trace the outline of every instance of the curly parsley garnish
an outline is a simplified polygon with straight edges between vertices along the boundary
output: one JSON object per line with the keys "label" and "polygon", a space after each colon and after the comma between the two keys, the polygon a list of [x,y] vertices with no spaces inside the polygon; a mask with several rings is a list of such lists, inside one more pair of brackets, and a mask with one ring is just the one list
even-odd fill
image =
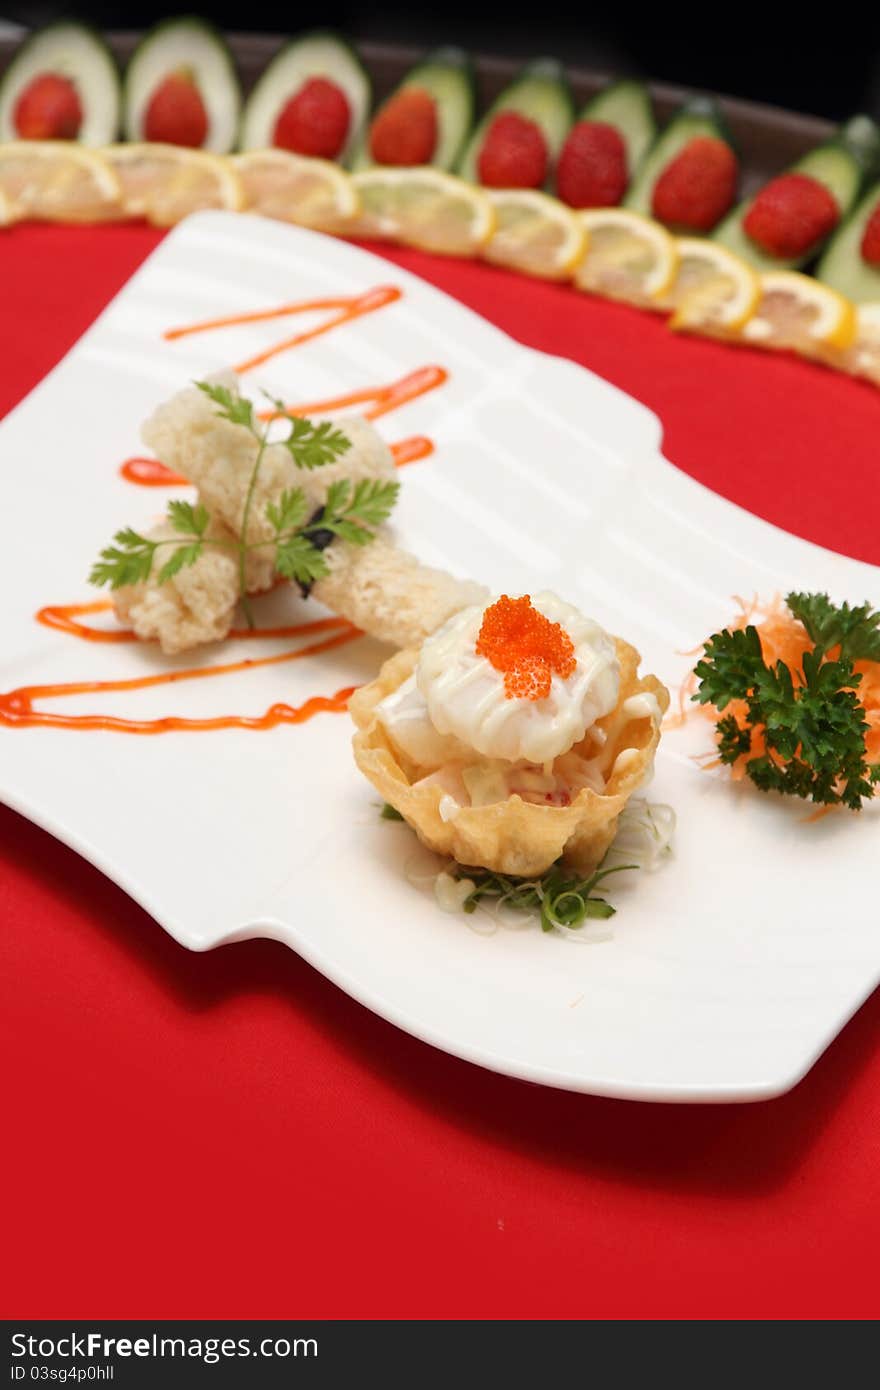
{"label": "curly parsley garnish", "polygon": [[718,632],[704,644],[704,655],[694,670],[699,683],[693,699],[723,712],[734,701],[744,702],[743,712],[724,715],[717,722],[717,744],[721,763],[731,765],[744,758],[745,773],[761,791],[778,791],[823,805],[842,804],[857,811],[880,783],[880,763],[868,763],[866,740],[870,729],[857,693],[863,677],[854,664],[858,661],[880,661],[880,614],[867,604],[834,606],[826,594],[789,593],[785,601],[790,613],[802,624],[813,647],[804,652],[800,669],[792,669],[781,660],[771,667],[764,660],[759,633],[754,626]]}
{"label": "curly parsley garnish", "polygon": [[[241,603],[249,626],[254,626],[246,585],[246,563],[249,552],[268,545],[274,547],[276,573],[299,584],[304,594],[330,570],[323,551],[337,537],[351,544],[364,545],[372,540],[375,528],[390,516],[400,487],[393,481],[363,479],[353,485],[347,478],[330,484],[324,504],[310,515],[308,500],[302,488],[291,488],[266,505],[265,516],[273,532],[269,541],[246,542],[258,478],[269,439],[270,421],[262,423],[255,414],[252,402],[222,385],[201,381],[194,384],[215,403],[220,417],[249,430],[258,445],[244,504],[240,537],[234,541],[208,535],[211,516],[205,507],[178,500],[168,502],[167,521],[175,534],[157,540],[126,527],[115,534],[113,544],[105,548],[89,574],[90,583],[115,589],[148,580],[159,552],[171,551],[156,575],[159,585],[196,562],[209,545],[237,554]],[[336,461],[351,447],[349,438],[330,421],[316,423],[303,417],[290,417],[283,402],[268,396],[279,417],[289,420],[289,434],[276,442],[288,450],[298,469],[313,470]]]}

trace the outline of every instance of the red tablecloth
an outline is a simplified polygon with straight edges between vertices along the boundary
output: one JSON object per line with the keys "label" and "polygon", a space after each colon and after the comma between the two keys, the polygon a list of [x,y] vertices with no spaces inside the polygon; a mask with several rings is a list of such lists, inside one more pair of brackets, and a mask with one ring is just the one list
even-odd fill
{"label": "red tablecloth", "polygon": [[[260,941],[191,956],[94,869],[10,812],[0,810],[0,1039],[5,1077],[3,1310],[7,1316],[193,1316],[719,1318],[877,1317],[876,1251],[880,1230],[880,997],[870,1001],[795,1093],[771,1103],[734,1107],[649,1106],[580,1097],[506,1080],[436,1052],[370,1015],[279,944]],[[391,251],[389,258],[425,276],[525,341],[578,359],[649,403],[665,421],[667,453],[680,467],[756,512],[819,542],[879,564],[880,393],[804,364],[674,337],[648,316],[474,265]],[[11,407],[59,358],[159,239],[154,231],[22,228],[0,236],[3,363],[0,412]]]}

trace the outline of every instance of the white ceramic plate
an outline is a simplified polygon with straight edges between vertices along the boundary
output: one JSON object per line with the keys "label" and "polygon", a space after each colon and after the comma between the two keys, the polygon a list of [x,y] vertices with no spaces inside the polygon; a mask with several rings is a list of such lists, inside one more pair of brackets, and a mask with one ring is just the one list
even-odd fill
{"label": "white ceramic plate", "polygon": [[[481,937],[412,888],[402,870],[413,844],[406,828],[379,820],[375,794],[353,768],[348,717],[327,714],[299,727],[135,737],[115,733],[0,727],[0,796],[116,879],[181,942],[195,950],[260,934],[281,938],[352,996],[404,1029],[461,1057],[526,1079],[588,1092],[652,1100],[753,1100],[783,1092],[797,1081],[878,981],[880,937],[874,915],[857,909],[875,886],[880,807],[806,826],[802,811],[698,770],[690,755],[709,746],[711,733],[702,720],[664,738],[651,797],[675,805],[679,821],[674,861],[615,889],[614,939],[586,947],[533,930]],[[0,426],[4,531],[0,578],[6,612],[0,656],[0,691],[27,684],[133,678],[170,666],[152,647],[90,644],[34,624],[38,607],[95,597],[84,582],[91,560],[120,524],[144,525],[164,506],[165,494],[137,489],[118,476],[119,461],[139,451],[138,426],[155,404],[192,378],[232,364],[318,319],[280,320],[164,342],[164,328],[207,317],[391,284],[403,291],[400,300],[279,356],[246,379],[300,403],[389,381],[423,365],[440,364],[450,372],[447,383],[378,422],[389,440],[422,433],[435,440],[435,455],[405,470],[397,524],[402,542],[426,560],[517,593],[551,586],[641,648],[646,666],[676,688],[692,660],[682,655],[733,615],[732,595],[821,588],[856,601],[880,598],[880,571],[798,541],[712,495],[662,459],[660,422],[647,410],[582,367],[526,349],[420,280],[340,241],[239,215],[205,212],[173,231],[63,362]],[[262,712],[279,699],[292,704],[369,678],[384,653],[363,639],[317,659],[140,692],[80,696],[41,707],[142,717]],[[170,663],[183,667],[256,655],[253,642]],[[288,591],[263,606],[261,618],[312,614]],[[261,655],[291,646],[267,639]]]}

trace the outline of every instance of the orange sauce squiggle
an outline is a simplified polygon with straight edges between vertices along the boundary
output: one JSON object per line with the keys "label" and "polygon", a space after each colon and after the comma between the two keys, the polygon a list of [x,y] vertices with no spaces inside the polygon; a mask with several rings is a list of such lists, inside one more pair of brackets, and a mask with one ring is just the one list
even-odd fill
{"label": "orange sauce squiggle", "polygon": [[394,286],[381,286],[359,295],[315,299],[282,305],[272,309],[225,316],[167,330],[163,336],[170,342],[190,335],[230,327],[263,322],[308,312],[327,311],[327,318],[317,325],[282,340],[236,365],[233,370],[240,375],[270,360],[277,355],[318,337],[337,327],[380,309],[400,299],[403,292]]}
{"label": "orange sauce squiggle", "polygon": [[[440,366],[430,365],[418,369],[386,385],[364,388],[322,400],[289,406],[284,413],[290,416],[305,416],[347,409],[356,405],[367,405],[361,413],[364,419],[374,420],[443,385],[448,379],[448,372]],[[260,418],[266,420],[281,418],[282,412],[268,410],[261,413]]]}
{"label": "orange sauce squiggle", "polygon": [[[121,476],[135,485],[147,487],[167,487],[189,484],[183,475],[176,473],[158,460],[146,458],[132,458],[124,462],[119,469]],[[435,451],[433,441],[425,436],[410,436],[389,446],[396,466],[402,467],[430,456]]]}
{"label": "orange sauce squiggle", "polygon": [[[343,619],[331,618],[284,628],[260,630],[255,636],[306,636],[326,632],[330,635],[304,646],[270,656],[210,666],[168,671],[153,675],[117,680],[54,683],[24,686],[0,695],[0,725],[15,727],[45,726],[72,729],[98,729],[145,735],[182,731],[211,731],[230,728],[261,730],[285,724],[299,724],[321,712],[344,712],[355,687],[345,687],[331,696],[314,696],[298,708],[279,702],[259,716],[228,715],[204,718],[173,716],[139,720],[106,715],[66,714],[34,708],[37,700],[88,694],[139,690],[232,674],[262,667],[287,663],[317,655],[349,643],[361,635],[358,629]],[[75,615],[108,606],[86,604],[41,610],[40,620],[86,640],[97,641],[131,640],[129,634],[100,632],[76,621]]]}
{"label": "orange sauce squiggle", "polygon": [[[430,365],[416,370],[384,386],[365,388],[323,400],[288,407],[286,413],[291,416],[321,414],[366,404],[362,414],[365,419],[374,420],[443,385],[448,379],[448,374],[442,366]],[[139,486],[154,487],[184,485],[189,481],[156,459],[138,456],[126,460],[120,467],[120,474],[128,481]],[[397,464],[403,466],[428,456],[435,450],[432,441],[424,436],[412,436],[389,446]],[[266,420],[280,418],[278,411],[264,411],[259,418]]]}
{"label": "orange sauce squiggle", "polygon": [[428,457],[433,454],[435,445],[430,438],[423,436],[411,436],[390,446],[396,467],[402,467]]}
{"label": "orange sauce squiggle", "polygon": [[[308,623],[256,630],[232,630],[235,638],[280,638],[313,637],[319,639],[270,656],[210,666],[177,669],[130,679],[33,684],[0,694],[0,724],[9,727],[48,727],[113,731],[150,736],[175,731],[209,731],[231,728],[259,730],[304,722],[320,712],[343,712],[355,687],[346,687],[329,696],[315,696],[296,707],[279,701],[258,716],[233,715],[193,718],[171,715],[149,720],[96,714],[68,714],[37,708],[38,701],[82,695],[140,690],[227,675],[308,658],[347,644],[361,635],[353,625],[337,617]],[[320,323],[291,335],[234,367],[241,375],[286,351],[398,300],[402,291],[386,285],[359,295],[310,300],[266,310],[214,319],[170,329],[163,336],[169,340],[241,324],[264,322],[308,312],[327,312]],[[426,366],[382,387],[361,389],[325,400],[290,407],[287,413],[297,415],[335,411],[362,405],[364,418],[375,419],[442,385],[449,377],[443,367]],[[140,641],[131,630],[97,627],[80,620],[113,609],[111,601],[98,600],[88,603],[45,606],[35,616],[40,624],[84,641],[111,644]],[[188,480],[155,458],[131,457],[120,466],[121,475],[138,486],[161,487],[186,484]],[[411,436],[390,446],[398,467],[431,455],[434,442],[423,436]]]}
{"label": "orange sauce squiggle", "polygon": [[187,484],[188,480],[184,476],[173,471],[157,459],[145,457],[132,457],[121,464],[119,470],[122,477],[136,485],[146,487],[164,487]]}

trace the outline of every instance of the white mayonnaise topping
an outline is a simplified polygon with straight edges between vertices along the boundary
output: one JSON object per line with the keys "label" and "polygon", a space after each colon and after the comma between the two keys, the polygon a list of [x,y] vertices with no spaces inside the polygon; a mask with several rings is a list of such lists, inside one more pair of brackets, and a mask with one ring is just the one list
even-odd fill
{"label": "white mayonnaise topping", "polygon": [[553,674],[549,696],[537,701],[505,696],[504,675],[474,650],[485,611],[481,606],[468,607],[452,617],[423,643],[416,671],[416,684],[425,702],[429,722],[437,734],[454,740],[490,758],[546,765],[580,741],[593,722],[614,710],[618,696],[620,675],[614,642],[599,625],[547,590],[532,597],[532,605],[552,621],[561,624],[574,644],[576,667],[567,679]]}
{"label": "white mayonnaise topping", "polygon": [[662,713],[656,697],[651,691],[643,691],[627,698],[622,705],[622,712],[627,716],[634,719],[651,718],[658,726],[662,719]]}
{"label": "white mayonnaise topping", "polygon": [[434,768],[467,754],[457,740],[440,734],[431,722],[425,700],[418,689],[414,674],[379,704],[376,713],[386,732],[398,750],[419,767]]}

